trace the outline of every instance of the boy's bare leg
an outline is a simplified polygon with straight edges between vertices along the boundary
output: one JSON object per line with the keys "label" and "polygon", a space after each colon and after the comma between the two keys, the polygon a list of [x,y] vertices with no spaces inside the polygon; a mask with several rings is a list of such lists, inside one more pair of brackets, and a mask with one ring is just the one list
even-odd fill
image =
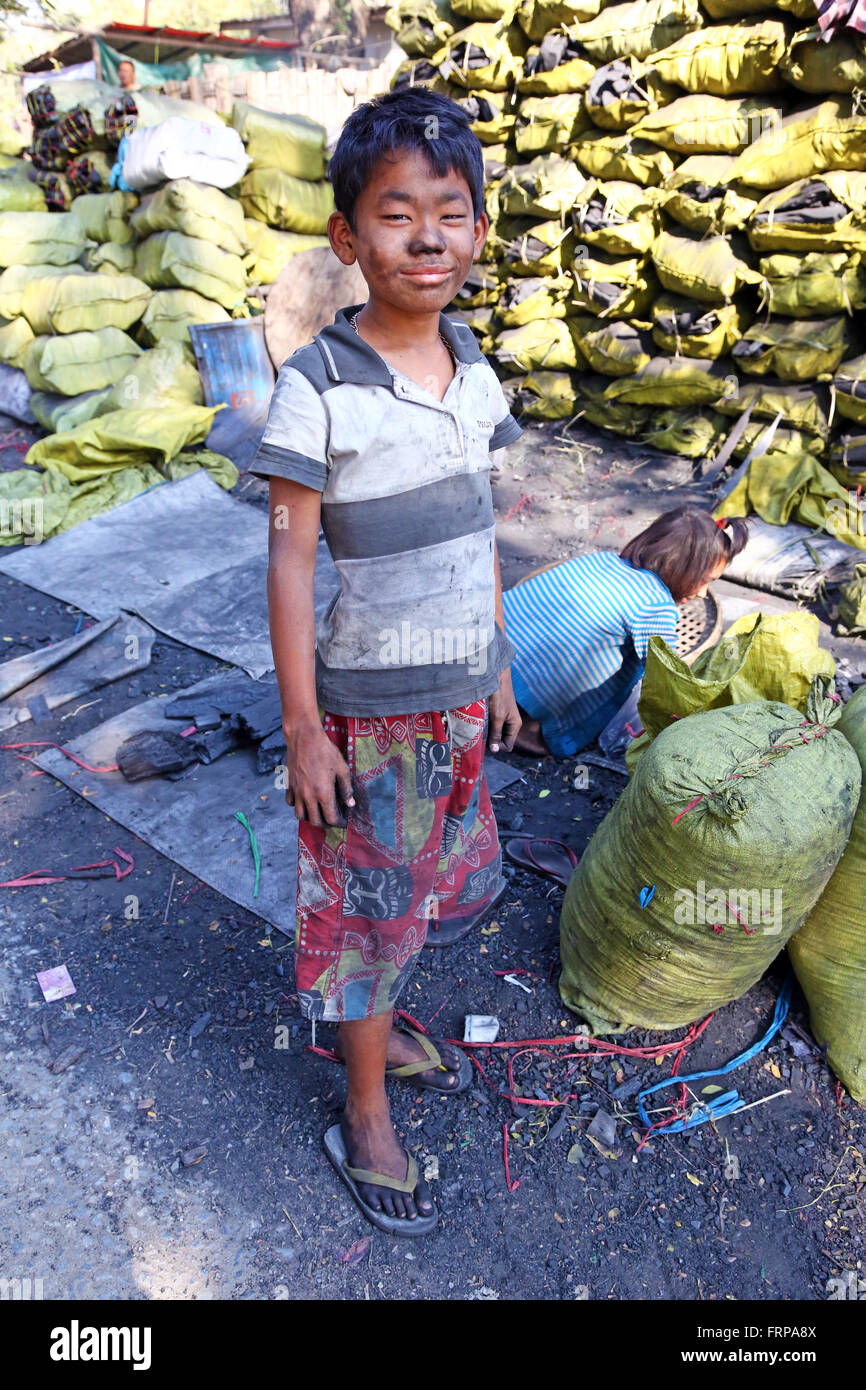
{"label": "boy's bare leg", "polygon": [[550,755],[550,751],[542,735],[539,721],[524,716],[522,725],[514,744],[514,750],[527,755],[541,757]]}
{"label": "boy's bare leg", "polygon": [[[422,1080],[432,1088],[447,1092],[458,1085],[461,1055],[456,1047],[447,1043],[437,1044],[445,1071],[435,1067],[418,1074],[415,1080]],[[426,1055],[422,1047],[410,1035],[399,1031],[393,1025],[387,1039],[386,1056],[387,1068],[393,1068],[424,1060]],[[337,1056],[345,1061],[342,1026],[335,1041],[334,1050]]]}
{"label": "boy's bare leg", "polygon": [[[407,1171],[407,1155],[393,1130],[385,1087],[384,1075],[392,1020],[391,1012],[371,1018],[340,1024],[340,1051],[345,1060],[348,1082],[347,1098],[341,1124],[350,1166],[372,1170],[399,1179],[405,1179]],[[364,1183],[357,1184],[365,1202],[388,1215],[406,1219],[429,1215],[433,1209],[429,1186],[420,1179],[413,1196]]]}

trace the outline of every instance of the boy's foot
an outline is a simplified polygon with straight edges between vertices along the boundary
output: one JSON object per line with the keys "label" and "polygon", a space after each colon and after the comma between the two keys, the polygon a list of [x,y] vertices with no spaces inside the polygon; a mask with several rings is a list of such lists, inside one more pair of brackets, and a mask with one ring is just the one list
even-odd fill
{"label": "boy's foot", "polygon": [[[436,1039],[435,1044],[441,1059],[445,1072],[434,1066],[415,1074],[410,1080],[444,1092],[452,1090],[459,1085],[459,1076],[463,1054],[454,1046]],[[409,1034],[395,1027],[389,1036],[386,1064],[389,1069],[423,1060],[426,1055],[421,1045]],[[333,1050],[338,1057],[343,1058],[338,1035]],[[365,1166],[354,1162],[352,1166]]]}
{"label": "boy's foot", "polygon": [[[384,1110],[379,1113],[355,1114],[347,1106],[340,1123],[349,1165],[356,1169],[364,1169],[401,1180],[406,1178],[409,1167],[409,1156],[399,1142],[392,1126],[386,1102]],[[429,1185],[420,1177],[412,1194],[403,1193],[377,1185],[357,1181],[358,1192],[363,1202],[376,1212],[409,1222],[432,1215],[434,1207]]]}

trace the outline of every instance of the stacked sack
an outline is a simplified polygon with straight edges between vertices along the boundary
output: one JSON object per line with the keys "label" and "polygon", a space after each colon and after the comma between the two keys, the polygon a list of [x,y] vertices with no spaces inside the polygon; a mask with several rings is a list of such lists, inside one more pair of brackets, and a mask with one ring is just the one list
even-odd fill
{"label": "stacked sack", "polygon": [[398,0],[388,18],[407,54],[393,84],[425,84],[450,96],[468,111],[486,154],[489,242],[456,307],[497,363],[517,406],[530,416],[552,419],[583,414],[596,425],[693,458],[713,453],[751,402],[752,416],[735,452],[742,456],[778,415],[774,449],[824,461],[847,486],[866,463],[866,369],[861,312],[866,303],[866,118],[857,91],[866,81],[866,38],[844,34],[820,43],[812,0],[783,0],[777,9],[744,0],[517,0]]}

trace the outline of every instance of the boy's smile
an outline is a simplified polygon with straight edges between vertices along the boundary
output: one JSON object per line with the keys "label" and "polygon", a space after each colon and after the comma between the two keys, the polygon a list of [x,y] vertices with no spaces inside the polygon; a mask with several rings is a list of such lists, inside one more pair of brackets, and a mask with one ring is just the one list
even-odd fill
{"label": "boy's smile", "polygon": [[488,227],[486,213],[475,218],[469,185],[461,174],[451,171],[441,178],[433,172],[420,150],[403,150],[380,158],[355,204],[353,228],[340,213],[334,213],[329,222],[329,235],[333,249],[344,264],[358,263],[370,289],[371,301],[412,314],[437,313],[454,298],[483,246]]}

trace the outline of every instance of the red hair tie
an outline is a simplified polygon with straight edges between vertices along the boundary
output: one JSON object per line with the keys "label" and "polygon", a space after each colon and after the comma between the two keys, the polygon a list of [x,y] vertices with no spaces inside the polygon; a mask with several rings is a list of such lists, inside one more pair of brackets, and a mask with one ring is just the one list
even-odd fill
{"label": "red hair tie", "polygon": [[719,529],[724,529],[728,524],[728,517],[724,517],[716,520],[716,524]]}

